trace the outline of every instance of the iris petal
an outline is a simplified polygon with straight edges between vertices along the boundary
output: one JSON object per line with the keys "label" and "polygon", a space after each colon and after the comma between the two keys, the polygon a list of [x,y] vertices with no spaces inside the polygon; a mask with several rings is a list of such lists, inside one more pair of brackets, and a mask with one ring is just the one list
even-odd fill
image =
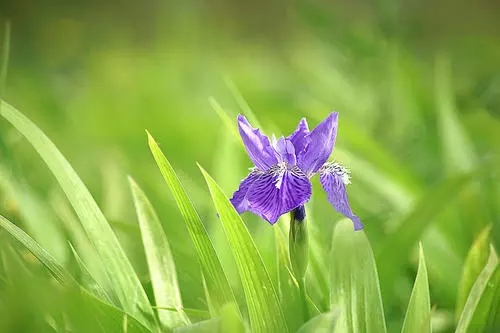
{"label": "iris petal", "polygon": [[327,167],[320,170],[320,182],[323,188],[327,194],[328,201],[337,211],[341,213],[348,218],[351,219],[354,225],[354,230],[360,230],[364,227],[358,216],[355,215],[352,211],[349,204],[345,185],[343,181],[343,175],[331,168]]}
{"label": "iris petal", "polygon": [[294,146],[295,150],[295,153],[298,154],[304,150],[307,145],[308,140],[306,138],[309,133],[309,130],[307,122],[305,118],[302,118],[294,132],[289,136],[286,139],[290,141]]}
{"label": "iris petal", "polygon": [[272,224],[276,222],[281,215],[290,211],[308,201],[311,195],[312,187],[308,178],[298,167],[289,165],[283,163],[274,167],[263,173],[254,181],[247,193],[247,198],[249,205],[249,210]]}
{"label": "iris petal", "polygon": [[276,144],[275,149],[279,157],[277,158],[281,161],[287,162],[287,163],[291,165],[295,165],[296,163],[296,159],[295,150],[294,146],[290,140],[283,138],[285,137],[281,137],[277,140]]}
{"label": "iris petal", "polygon": [[338,123],[338,112],[332,112],[328,117],[319,124],[305,137],[308,142],[304,150],[297,155],[297,165],[309,176],[317,172],[328,159],[332,152],[335,143]]}
{"label": "iris petal", "polygon": [[247,198],[247,194],[250,187],[252,186],[256,179],[258,179],[263,172],[259,170],[255,170],[251,172],[246,178],[242,180],[237,191],[236,190],[230,200],[232,204],[235,208],[238,213],[240,214],[249,210],[249,204]]}
{"label": "iris petal", "polygon": [[278,162],[268,137],[260,132],[260,130],[252,127],[243,115],[238,115],[238,122],[239,132],[247,152],[251,160],[257,168],[263,171],[269,169],[273,165],[277,164]]}

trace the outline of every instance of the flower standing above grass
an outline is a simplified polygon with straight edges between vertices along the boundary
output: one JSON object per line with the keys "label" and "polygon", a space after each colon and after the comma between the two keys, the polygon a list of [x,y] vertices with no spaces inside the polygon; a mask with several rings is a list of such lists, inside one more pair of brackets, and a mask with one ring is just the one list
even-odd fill
{"label": "flower standing above grass", "polygon": [[271,140],[258,129],[252,127],[243,115],[238,115],[238,125],[240,134],[249,157],[255,166],[246,178],[242,180],[238,189],[233,195],[230,201],[240,214],[249,210],[274,225],[281,215],[293,210],[304,212],[302,220],[306,216],[302,206],[310,199],[312,192],[311,177],[319,172],[320,182],[328,197],[329,201],[337,211],[352,220],[355,230],[360,230],[363,226],[360,220],[352,211],[348,202],[346,190],[346,185],[350,183],[349,171],[337,163],[327,162],[335,143],[338,124],[338,112],[333,112],[310,132],[305,118],[301,119],[295,131],[289,136]]}

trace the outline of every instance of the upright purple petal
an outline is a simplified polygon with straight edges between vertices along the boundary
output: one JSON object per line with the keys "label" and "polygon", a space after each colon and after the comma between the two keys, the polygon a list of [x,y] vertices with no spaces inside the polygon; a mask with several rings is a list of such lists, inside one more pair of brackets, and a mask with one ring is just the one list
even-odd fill
{"label": "upright purple petal", "polygon": [[254,181],[247,193],[247,198],[249,205],[249,210],[272,224],[276,222],[281,215],[290,211],[308,201],[311,195],[312,187],[308,178],[298,167],[281,164],[270,169]]}
{"label": "upright purple petal", "polygon": [[282,137],[281,137],[277,140],[275,148],[276,152],[279,156],[279,160],[282,161],[286,162],[291,165],[295,165],[296,164],[296,160],[295,149],[291,141]]}
{"label": "upright purple petal", "polygon": [[309,133],[309,130],[307,122],[305,118],[302,118],[294,132],[289,136],[286,139],[290,141],[294,146],[296,155],[297,155],[304,150],[307,145],[307,141],[306,137]]}
{"label": "upright purple petal", "polygon": [[264,171],[268,169],[273,165],[277,164],[278,161],[271,145],[268,137],[260,132],[260,130],[252,127],[243,115],[238,115],[238,122],[239,132],[247,152],[251,160],[257,168]]}
{"label": "upright purple petal", "polygon": [[230,200],[233,205],[238,213],[240,214],[249,210],[249,206],[247,198],[247,194],[249,189],[253,184],[263,173],[262,171],[258,170],[254,170],[244,179],[240,183],[238,190],[234,192],[233,196]]}
{"label": "upright purple petal", "polygon": [[306,148],[297,155],[297,165],[309,176],[317,172],[320,168],[328,159],[332,152],[335,143],[338,123],[338,112],[331,112],[328,117],[319,124],[305,137],[308,142]]}
{"label": "upright purple petal", "polygon": [[345,185],[346,177],[344,169],[336,164],[330,164],[320,170],[320,182],[327,195],[329,203],[333,205],[334,208],[348,218],[351,219],[354,225],[354,230],[362,230],[363,225],[359,218],[352,211],[349,204]]}

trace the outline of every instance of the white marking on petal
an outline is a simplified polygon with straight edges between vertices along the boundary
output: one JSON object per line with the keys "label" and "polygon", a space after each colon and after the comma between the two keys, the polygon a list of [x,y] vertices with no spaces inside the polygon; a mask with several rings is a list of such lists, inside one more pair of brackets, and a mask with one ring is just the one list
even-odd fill
{"label": "white marking on petal", "polygon": [[275,134],[273,133],[271,137],[271,145],[272,145],[275,150],[277,146],[277,140]]}
{"label": "white marking on petal", "polygon": [[287,169],[287,164],[284,162],[282,162],[276,165],[271,168],[272,175],[276,177],[275,187],[278,189],[280,189],[282,185],[284,175]]}
{"label": "white marking on petal", "polygon": [[345,185],[347,185],[351,183],[350,178],[351,178],[349,169],[336,162],[327,162],[322,166],[321,171],[322,172],[335,174],[339,176],[344,184]]}

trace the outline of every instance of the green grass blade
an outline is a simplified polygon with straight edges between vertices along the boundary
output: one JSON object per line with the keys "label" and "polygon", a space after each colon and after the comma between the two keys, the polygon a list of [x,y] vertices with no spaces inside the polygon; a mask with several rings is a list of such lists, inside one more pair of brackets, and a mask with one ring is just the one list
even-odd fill
{"label": "green grass blade", "polygon": [[236,303],[233,293],[224,272],[217,254],[209,237],[207,231],[193,205],[187,194],[183,188],[174,170],[151,135],[148,133],[148,142],[150,149],[163,177],[170,189],[184,220],[200,262],[207,289],[214,312],[219,314],[223,306],[228,303]]}
{"label": "green grass blade", "polygon": [[21,229],[4,217],[0,215],[0,226],[28,250],[49,270],[56,280],[63,284],[73,284],[75,282],[69,273],[44,249]]}
{"label": "green grass blade", "polygon": [[465,304],[456,329],[455,333],[470,333],[493,332],[495,330],[485,330],[488,326],[492,325],[490,321],[496,319],[497,323],[500,319],[500,308],[498,303],[500,295],[500,267],[498,257],[492,246],[489,257],[487,262],[470,291],[469,295]]}
{"label": "green grass blade", "polygon": [[55,176],[77,214],[88,236],[100,258],[110,280],[113,288],[124,310],[133,315],[137,316],[141,323],[148,325],[149,320],[153,317],[153,311],[143,288],[136,273],[121,246],[112,229],[87,188],[66,159],[51,141],[38,127],[22,114],[10,105],[2,101],[0,111],[1,115],[13,125],[31,144],[40,155]]}
{"label": "green grass blade", "polygon": [[304,322],[304,318],[299,314],[303,311],[301,306],[302,302],[298,282],[293,275],[290,263],[288,249],[288,241],[283,230],[284,229],[282,225],[276,225],[274,228],[277,262],[277,274],[278,294],[287,323],[288,327],[292,332],[297,330]]}
{"label": "green grass blade", "polygon": [[66,233],[70,235],[69,241],[76,259],[77,263],[81,267],[80,263],[84,265],[86,269],[96,282],[108,296],[111,304],[120,307],[120,302],[117,298],[113,290],[108,288],[111,286],[111,282],[105,283],[109,279],[105,270],[95,249],[89,239],[76,215],[68,202],[60,191],[54,191],[51,196],[50,201],[53,209],[59,219],[63,223]]}
{"label": "green grass blade", "polygon": [[438,123],[441,141],[445,170],[450,174],[458,172],[464,172],[471,171],[477,163],[477,158],[474,152],[473,147],[455,111],[453,99],[451,67],[450,60],[443,55],[439,55],[436,60],[435,80],[436,86],[436,100],[438,115]]}
{"label": "green grass blade", "polygon": [[[29,251],[47,268],[57,281],[71,289],[75,294],[71,296],[71,302],[68,310],[70,314],[69,320],[76,319],[75,323],[79,326],[83,325],[87,328],[93,327],[90,331],[95,332],[95,328],[99,328],[98,331],[106,333],[116,331],[116,327],[120,327],[123,318],[126,314],[122,311],[100,300],[86,290],[80,287],[70,274],[45,250],[35,241],[21,229],[5,218],[0,215],[0,226]],[[131,316],[129,323],[130,323],[128,332],[141,333],[151,332]],[[81,321],[83,317],[89,318],[90,322]],[[82,313],[86,311],[86,316]],[[119,325],[117,326],[117,320]]]}
{"label": "green grass blade", "polygon": [[[154,294],[157,306],[179,309],[183,308],[177,277],[176,268],[168,241],[158,217],[146,195],[133,179],[129,177],[129,182],[133,198],[137,213],[146,256],[150,274]],[[159,317],[161,324],[170,329],[190,322],[182,311],[173,312],[165,311],[159,311]]]}
{"label": "green grass blade", "polygon": [[386,332],[386,328],[376,265],[372,250],[364,231],[353,231],[352,221],[344,220],[336,225],[333,237],[331,255],[331,287],[330,296],[332,308],[338,307],[340,311],[340,316],[336,326],[337,332],[356,333],[381,333]]}
{"label": "green grass blade", "polygon": [[254,126],[258,128],[262,128],[262,127],[258,119],[245,99],[229,76],[227,76],[224,80],[227,86],[237,103],[242,112],[248,117],[250,123]]}
{"label": "green grass blade", "polygon": [[24,182],[15,181],[13,175],[9,172],[7,168],[0,165],[0,192],[1,192],[19,205],[19,212],[23,227],[36,241],[63,265],[65,265],[68,254],[67,248],[62,231],[58,222],[59,222],[52,213],[44,204],[43,200]]}
{"label": "green grass blade", "polygon": [[431,333],[431,325],[430,302],[428,278],[423,249],[421,245],[419,247],[419,261],[417,274],[412,293],[410,299],[402,329],[402,333]]}
{"label": "green grass blade", "polygon": [[144,326],[136,319],[119,309],[97,298],[83,289],[76,291],[71,297],[71,301],[67,308],[68,316],[68,321],[75,332],[98,332],[107,333],[111,332],[142,333],[151,333],[151,331]]}
{"label": "green grass blade", "polygon": [[323,313],[318,315],[310,319],[310,320],[300,327],[297,333],[326,333],[339,332],[334,330],[336,322],[338,319],[338,312],[332,311],[333,312]]}
{"label": "green grass blade", "polygon": [[0,76],[0,101],[3,100],[7,78],[8,67],[9,61],[10,48],[11,26],[10,22],[11,21],[7,20],[5,26],[5,30],[3,38],[1,47]]}
{"label": "green grass blade", "polygon": [[489,250],[489,237],[491,226],[488,226],[479,234],[468,252],[463,268],[458,290],[456,312],[457,320],[462,312],[468,296],[475,281],[488,261]]}
{"label": "green grass blade", "polygon": [[225,232],[232,250],[240,276],[247,303],[252,332],[286,332],[287,328],[281,307],[267,271],[260,255],[246,227],[240,217],[215,181],[211,177],[201,166],[199,166],[207,183],[216,209],[220,217]]}
{"label": "green grass blade", "polygon": [[74,257],[77,264],[80,269],[80,274],[79,278],[80,284],[92,294],[98,298],[107,302],[111,304],[116,303],[111,297],[97,281],[89,270],[87,266],[80,256],[77,252],[75,248],[70,244],[71,249]]}
{"label": "green grass blade", "polygon": [[[376,249],[377,261],[384,269],[381,273],[382,288],[384,292],[391,293],[393,289],[395,279],[401,266],[407,259],[412,249],[437,216],[450,204],[465,187],[471,183],[482,169],[479,169],[473,172],[458,176],[451,177],[445,180],[440,184],[431,189],[415,204],[413,208],[394,232],[389,235],[380,243],[381,245]],[[394,249],[398,249],[397,253],[394,253]]]}
{"label": "green grass blade", "polygon": [[218,117],[219,117],[223,124],[229,131],[236,140],[238,141],[240,140],[240,136],[236,127],[234,119],[232,119],[217,101],[214,97],[209,97],[209,102],[216,113]]}
{"label": "green grass blade", "polygon": [[220,317],[217,317],[194,323],[190,325],[174,329],[173,333],[205,333],[220,332],[220,324],[221,320]]}
{"label": "green grass blade", "polygon": [[162,311],[163,311],[184,312],[186,316],[187,315],[192,318],[202,319],[203,320],[210,319],[210,314],[208,311],[204,310],[195,309],[189,308],[175,309],[177,308],[163,307],[153,306],[153,308]]}

